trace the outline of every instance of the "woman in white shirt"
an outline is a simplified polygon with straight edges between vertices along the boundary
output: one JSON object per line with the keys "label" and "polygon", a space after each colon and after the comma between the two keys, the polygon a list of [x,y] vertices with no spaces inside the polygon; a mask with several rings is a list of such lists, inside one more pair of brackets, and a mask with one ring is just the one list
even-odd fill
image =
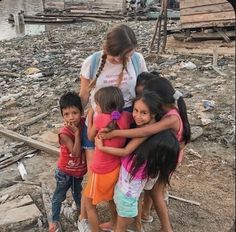
{"label": "woman in white shirt", "polygon": [[[135,48],[137,47],[137,41],[133,30],[127,25],[122,24],[116,26],[109,30],[103,43],[102,51],[96,52],[85,59],[82,65],[80,76],[81,81],[80,90],[80,96],[84,107],[89,103],[93,109],[95,108],[94,95],[100,88],[110,86],[116,86],[120,88],[123,94],[124,100],[125,101],[124,110],[131,112],[132,110],[132,101],[135,97],[135,88],[138,74],[147,70],[146,64],[143,56],[139,53],[135,52]],[[89,170],[90,165],[94,152],[94,142],[89,140],[89,137],[86,128],[83,132],[83,137],[85,141],[83,141],[85,150],[88,169]],[[84,223],[85,217],[81,211],[79,226]]]}

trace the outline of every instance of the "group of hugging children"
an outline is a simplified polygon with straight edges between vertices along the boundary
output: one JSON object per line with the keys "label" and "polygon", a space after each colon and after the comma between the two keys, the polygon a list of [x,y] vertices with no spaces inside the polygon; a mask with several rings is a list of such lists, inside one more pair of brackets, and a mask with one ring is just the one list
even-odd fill
{"label": "group of hugging children", "polygon": [[[52,201],[52,221],[49,227],[50,232],[56,231],[60,216],[61,204],[65,200],[67,191],[71,188],[73,197],[80,214],[78,222],[79,231],[89,231],[96,232],[102,230],[107,231],[126,232],[133,218],[135,222],[135,231],[145,231],[141,222],[151,222],[153,219],[150,213],[153,204],[159,218],[161,226],[160,231],[167,232],[173,231],[170,222],[165,197],[166,188],[170,183],[170,179],[176,168],[182,161],[184,147],[190,140],[190,126],[188,120],[186,108],[182,93],[174,89],[169,80],[163,77],[156,72],[143,72],[138,75],[136,86],[136,96],[133,103],[131,112],[124,110],[124,100],[122,92],[118,87],[111,86],[100,88],[94,95],[96,106],[88,109],[86,122],[83,116],[84,112],[79,94],[72,92],[67,92],[60,97],[59,105],[64,122],[64,126],[59,133],[60,155],[55,173],[56,187]],[[111,217],[110,221],[99,225],[98,215],[96,206],[103,201],[109,202]],[[87,163],[84,150],[91,148],[91,144],[95,144],[95,151],[91,162]],[[81,184],[87,172],[87,181],[83,189]]]}

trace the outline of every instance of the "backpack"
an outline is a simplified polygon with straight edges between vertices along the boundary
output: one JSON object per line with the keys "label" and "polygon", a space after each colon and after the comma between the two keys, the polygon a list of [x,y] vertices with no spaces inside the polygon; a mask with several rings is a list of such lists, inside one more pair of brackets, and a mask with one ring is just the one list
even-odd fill
{"label": "backpack", "polygon": [[[97,51],[99,52],[95,52],[92,56],[92,58],[90,68],[90,74],[89,76],[93,78],[95,78],[99,65],[101,56],[102,55],[102,51]],[[139,75],[141,70],[140,69],[140,60],[139,56],[137,52],[134,52],[132,56],[131,55],[131,60],[137,77]]]}

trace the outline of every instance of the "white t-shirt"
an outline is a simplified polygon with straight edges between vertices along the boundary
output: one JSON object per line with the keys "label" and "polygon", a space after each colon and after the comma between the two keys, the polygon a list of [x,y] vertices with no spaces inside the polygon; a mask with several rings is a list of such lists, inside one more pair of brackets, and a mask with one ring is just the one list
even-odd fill
{"label": "white t-shirt", "polygon": [[[95,104],[94,99],[94,93],[101,88],[109,86],[116,86],[118,79],[118,77],[122,69],[122,64],[113,64],[106,60],[104,67],[99,76],[96,82],[96,84],[95,88],[91,90],[90,94],[90,98],[89,100],[92,106],[93,108]],[[131,60],[130,58],[127,64],[127,72],[125,69],[123,75],[123,79],[119,87],[122,91],[125,103],[125,104],[124,108],[132,106],[132,101],[135,96],[135,89],[137,77]],[[85,59],[82,65],[81,71],[80,73],[84,78],[92,80],[94,78],[89,76],[90,74],[90,67],[91,63],[92,55]],[[147,69],[145,61],[143,57],[139,52],[138,54],[140,58],[140,72],[148,71],[147,70]],[[99,64],[98,68],[101,65]]]}

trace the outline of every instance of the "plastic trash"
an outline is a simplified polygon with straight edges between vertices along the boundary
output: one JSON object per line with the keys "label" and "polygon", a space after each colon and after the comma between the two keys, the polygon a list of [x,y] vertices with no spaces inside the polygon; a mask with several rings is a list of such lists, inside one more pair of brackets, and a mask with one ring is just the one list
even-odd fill
{"label": "plastic trash", "polygon": [[188,70],[195,69],[197,66],[195,64],[190,61],[189,61],[185,63],[182,63],[181,67],[182,65],[182,68],[190,69]]}

